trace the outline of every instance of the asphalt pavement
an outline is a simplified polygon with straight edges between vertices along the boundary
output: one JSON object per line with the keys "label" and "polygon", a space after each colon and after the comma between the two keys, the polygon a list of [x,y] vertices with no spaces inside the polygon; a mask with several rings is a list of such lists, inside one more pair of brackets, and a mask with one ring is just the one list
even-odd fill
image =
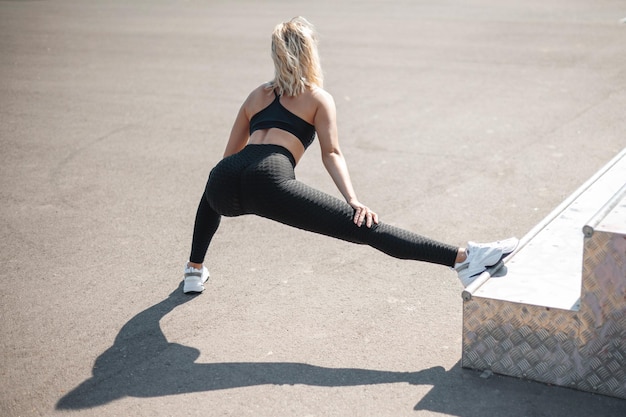
{"label": "asphalt pavement", "polygon": [[[220,160],[235,114],[249,91],[274,76],[268,44],[274,25],[299,14],[317,26],[326,88],[336,99],[341,142],[359,198],[388,222],[454,245],[523,235],[626,146],[626,8],[621,0],[314,1],[208,1],[193,0],[1,1],[0,6],[0,416],[398,416],[519,417],[528,416],[609,417],[626,415],[626,401],[498,375],[491,376],[461,368],[462,287],[451,268],[394,259],[372,249],[319,236],[251,216],[224,219],[206,258],[212,276],[203,295],[183,296],[180,285],[189,250],[195,212],[210,168]],[[297,178],[339,197],[313,144],[297,168]]]}

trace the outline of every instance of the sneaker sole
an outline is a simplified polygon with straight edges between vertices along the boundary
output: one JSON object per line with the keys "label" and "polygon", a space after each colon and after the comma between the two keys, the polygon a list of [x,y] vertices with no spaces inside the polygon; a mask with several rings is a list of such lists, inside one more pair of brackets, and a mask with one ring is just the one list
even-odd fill
{"label": "sneaker sole", "polygon": [[194,293],[202,293],[204,290],[205,289],[203,285],[199,288],[198,287],[194,288],[185,288],[183,289],[183,293],[187,294]]}
{"label": "sneaker sole", "polygon": [[515,238],[510,238],[505,241],[509,243],[509,247],[503,248],[503,253],[501,257],[497,263],[493,265],[496,265],[502,261],[508,256],[516,250],[519,245],[519,239]]}

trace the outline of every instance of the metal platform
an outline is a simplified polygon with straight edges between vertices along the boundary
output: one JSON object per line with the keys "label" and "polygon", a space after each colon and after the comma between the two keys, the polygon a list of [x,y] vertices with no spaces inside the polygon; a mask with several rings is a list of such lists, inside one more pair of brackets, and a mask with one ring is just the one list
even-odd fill
{"label": "metal platform", "polygon": [[625,149],[588,181],[523,238],[518,249],[500,264],[486,272],[463,292],[463,367],[484,370],[617,397],[626,399],[626,149]]}

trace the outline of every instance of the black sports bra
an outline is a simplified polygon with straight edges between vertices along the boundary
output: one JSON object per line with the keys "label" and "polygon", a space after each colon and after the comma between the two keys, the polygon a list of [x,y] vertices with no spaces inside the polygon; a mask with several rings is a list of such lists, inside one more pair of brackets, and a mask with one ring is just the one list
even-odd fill
{"label": "black sports bra", "polygon": [[280,103],[280,96],[274,91],[275,98],[272,103],[265,108],[254,115],[250,121],[250,135],[256,130],[276,128],[289,132],[298,138],[306,150],[311,144],[315,137],[315,127],[287,109]]}

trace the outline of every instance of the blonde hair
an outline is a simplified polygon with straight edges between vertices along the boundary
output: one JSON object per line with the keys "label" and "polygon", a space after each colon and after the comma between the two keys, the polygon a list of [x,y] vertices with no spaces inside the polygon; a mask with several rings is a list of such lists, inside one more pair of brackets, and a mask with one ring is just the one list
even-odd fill
{"label": "blonde hair", "polygon": [[307,87],[323,87],[323,76],[317,48],[317,37],[314,26],[303,17],[295,17],[289,21],[277,25],[272,34],[272,58],[274,62],[275,72],[274,80],[269,83],[269,88],[274,88],[278,90],[278,94],[286,94],[290,96],[295,96],[305,91]]}

